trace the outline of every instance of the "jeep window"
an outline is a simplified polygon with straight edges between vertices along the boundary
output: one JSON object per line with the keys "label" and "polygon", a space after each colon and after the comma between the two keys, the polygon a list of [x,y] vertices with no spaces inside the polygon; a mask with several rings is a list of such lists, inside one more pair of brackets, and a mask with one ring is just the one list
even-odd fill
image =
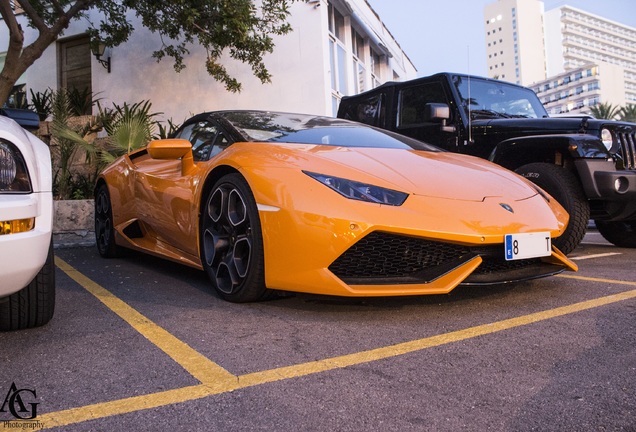
{"label": "jeep window", "polygon": [[419,85],[402,89],[399,94],[398,123],[398,127],[407,127],[424,124],[428,121],[425,118],[425,105],[428,103],[448,103],[441,83],[436,82]]}
{"label": "jeep window", "polygon": [[349,104],[344,108],[344,118],[375,126],[382,126],[384,122],[384,93],[380,93],[369,96],[357,103]]}
{"label": "jeep window", "polygon": [[530,89],[491,80],[483,80],[478,78],[462,76],[454,76],[453,81],[460,96],[462,105],[465,111],[472,119],[481,118],[539,118],[548,117],[547,112],[534,92]]}

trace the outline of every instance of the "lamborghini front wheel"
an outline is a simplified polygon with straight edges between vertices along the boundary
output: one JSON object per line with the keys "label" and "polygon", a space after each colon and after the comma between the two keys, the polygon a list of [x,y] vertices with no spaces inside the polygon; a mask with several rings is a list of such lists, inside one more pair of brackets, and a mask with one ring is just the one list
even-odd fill
{"label": "lamborghini front wheel", "polygon": [[240,174],[235,173],[226,175],[218,180],[207,197],[202,213],[201,230],[201,252],[203,265],[217,292],[221,298],[234,302],[247,302],[261,300],[268,296],[270,290],[266,289],[264,281],[264,259],[262,235],[259,216],[255,200],[247,182]]}

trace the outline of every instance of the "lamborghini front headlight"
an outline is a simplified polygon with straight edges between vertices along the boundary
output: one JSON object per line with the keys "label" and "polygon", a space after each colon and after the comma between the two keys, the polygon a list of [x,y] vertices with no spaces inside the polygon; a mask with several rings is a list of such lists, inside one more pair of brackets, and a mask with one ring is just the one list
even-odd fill
{"label": "lamborghini front headlight", "polygon": [[362,201],[395,206],[401,206],[409,195],[406,193],[355,181],[338,177],[321,174],[307,171],[303,171],[304,173],[347,198]]}

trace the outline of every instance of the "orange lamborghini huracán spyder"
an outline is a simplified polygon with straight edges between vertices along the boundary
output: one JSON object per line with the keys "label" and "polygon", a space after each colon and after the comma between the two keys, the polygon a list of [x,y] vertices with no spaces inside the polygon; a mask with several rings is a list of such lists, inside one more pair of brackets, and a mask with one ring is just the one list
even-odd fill
{"label": "orange lamborghini hurac\u00e1n spyder", "polygon": [[555,200],[526,179],[484,160],[446,152],[428,144],[365,125],[338,119],[297,114],[256,111],[224,111],[199,114],[185,122],[172,139],[153,141],[145,148],[120,157],[102,172],[96,184],[95,217],[97,246],[101,256],[113,257],[124,246],[205,270],[221,298],[236,302],[261,300],[276,290],[347,296],[385,296],[447,293],[460,284],[484,285],[525,280],[556,274],[564,270],[576,270],[576,265],[550,243],[562,233],[568,221],[567,213]]}

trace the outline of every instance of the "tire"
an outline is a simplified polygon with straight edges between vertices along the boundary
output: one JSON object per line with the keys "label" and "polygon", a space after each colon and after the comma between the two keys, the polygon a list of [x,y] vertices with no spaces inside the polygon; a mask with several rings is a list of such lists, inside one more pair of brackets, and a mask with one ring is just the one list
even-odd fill
{"label": "tire", "polygon": [[559,166],[547,163],[531,163],[518,168],[516,172],[536,184],[547,192],[563,206],[570,216],[569,222],[563,234],[553,240],[553,245],[566,255],[572,252],[581,242],[586,232],[590,214],[590,207],[586,196],[578,180],[573,173]]}
{"label": "tire", "polygon": [[259,216],[254,197],[247,183],[240,174],[233,173],[223,177],[214,185],[206,199],[202,213],[200,238],[202,263],[210,279],[215,290],[222,299],[238,303],[264,300],[270,296],[271,291],[266,289],[264,279],[264,258],[262,234]]}
{"label": "tire", "polygon": [[113,222],[111,201],[107,185],[103,183],[98,187],[95,197],[95,230],[96,244],[99,254],[105,258],[113,258],[120,255],[120,249],[115,242],[115,231]]}
{"label": "tire", "polygon": [[5,299],[0,300],[0,331],[5,331],[18,330],[37,327],[41,326],[49,322],[53,316],[55,307],[55,270],[53,249],[53,245],[51,240],[49,247],[47,258],[45,263],[36,276],[26,287]]}
{"label": "tire", "polygon": [[603,237],[608,241],[619,247],[630,248],[636,248],[636,221],[632,220],[633,221],[595,221],[596,227]]}

